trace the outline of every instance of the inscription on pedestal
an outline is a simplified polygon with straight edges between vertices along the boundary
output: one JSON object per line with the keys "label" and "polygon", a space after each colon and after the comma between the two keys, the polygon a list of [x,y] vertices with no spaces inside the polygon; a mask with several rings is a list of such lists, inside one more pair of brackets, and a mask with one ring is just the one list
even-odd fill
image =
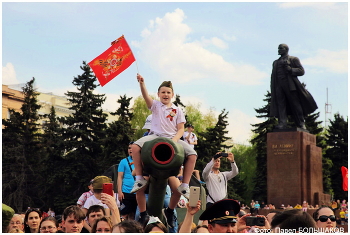
{"label": "inscription on pedestal", "polygon": [[271,147],[273,155],[292,155],[294,154],[296,149],[295,150],[294,144],[272,144]]}

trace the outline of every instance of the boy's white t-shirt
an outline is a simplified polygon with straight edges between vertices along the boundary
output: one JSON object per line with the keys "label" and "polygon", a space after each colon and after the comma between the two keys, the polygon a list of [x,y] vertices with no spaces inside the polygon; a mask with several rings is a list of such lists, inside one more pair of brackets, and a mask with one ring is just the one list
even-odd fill
{"label": "boy's white t-shirt", "polygon": [[[96,198],[95,195],[93,195],[89,197],[86,201],[83,206],[83,208],[89,209],[90,206],[95,205],[99,205],[105,207],[103,208],[108,208],[108,206],[106,204],[102,203],[102,201]],[[114,193],[116,200],[117,206],[120,207],[120,202],[119,202],[117,193]]]}
{"label": "boy's white t-shirt", "polygon": [[154,99],[152,105],[150,109],[152,112],[152,120],[150,134],[154,134],[161,137],[173,138],[176,134],[178,130],[176,126],[180,123],[186,123],[185,115],[184,114],[182,110],[173,104],[172,105],[171,107],[168,107],[159,101]]}
{"label": "boy's white t-shirt", "polygon": [[107,205],[102,203],[101,200],[98,199],[94,196],[96,195],[93,195],[89,197],[86,201],[83,206],[83,208],[89,209],[90,206],[95,205],[99,205],[105,207],[103,208],[108,208],[108,206]]}

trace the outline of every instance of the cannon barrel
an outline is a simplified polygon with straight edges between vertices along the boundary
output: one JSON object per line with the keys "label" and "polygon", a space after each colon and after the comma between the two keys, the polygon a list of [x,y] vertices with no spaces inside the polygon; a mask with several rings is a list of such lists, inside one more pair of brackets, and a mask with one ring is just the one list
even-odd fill
{"label": "cannon barrel", "polygon": [[145,142],[141,151],[141,159],[143,163],[143,167],[144,171],[150,175],[149,194],[147,208],[149,215],[155,216],[159,217],[163,222],[164,220],[162,214],[167,183],[168,178],[171,176],[177,176],[180,170],[180,168],[184,160],[184,150],[182,146],[168,138],[160,137],[151,141]]}

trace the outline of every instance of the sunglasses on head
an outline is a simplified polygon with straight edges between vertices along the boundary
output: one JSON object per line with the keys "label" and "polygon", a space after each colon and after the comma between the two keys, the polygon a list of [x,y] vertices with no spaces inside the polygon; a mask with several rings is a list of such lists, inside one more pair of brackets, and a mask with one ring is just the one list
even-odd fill
{"label": "sunglasses on head", "polygon": [[333,215],[328,216],[324,215],[320,215],[322,216],[319,216],[318,220],[322,222],[326,222],[328,219],[329,218],[332,222],[336,221],[336,217]]}
{"label": "sunglasses on head", "polygon": [[26,213],[35,212],[41,212],[39,208],[31,208],[27,210]]}

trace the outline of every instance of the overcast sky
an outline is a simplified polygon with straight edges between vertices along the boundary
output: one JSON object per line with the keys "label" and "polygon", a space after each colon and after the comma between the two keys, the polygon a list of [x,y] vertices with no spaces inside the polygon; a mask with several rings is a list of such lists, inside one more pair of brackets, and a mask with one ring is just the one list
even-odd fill
{"label": "overcast sky", "polygon": [[273,61],[278,58],[277,48],[280,43],[287,43],[290,49],[289,54],[299,58],[305,70],[305,75],[299,78],[316,100],[320,114],[320,121],[324,122],[328,87],[328,102],[332,106],[330,118],[338,112],[346,118],[348,114],[348,3],[298,3],[228,2],[212,3],[206,2],[178,3],[142,2],[106,2],[102,3],[86,2],[60,2],[54,3],[2,2],[2,83],[7,85],[27,82],[34,76],[36,80],[36,86],[40,92],[52,92],[58,95],[62,95],[69,90],[74,92],[73,77],[82,74],[80,67],[83,61],[89,62],[110,47],[110,42],[124,35],[130,46],[137,61],[125,71],[103,87],[98,88],[96,92],[107,95],[107,100],[103,107],[111,111],[118,109],[117,100],[121,94],[136,98],[141,94],[136,78],[137,71],[144,77],[149,93],[154,95],[163,80],[172,80],[175,94],[179,94],[184,104],[200,104],[204,113],[211,107],[215,109],[217,115],[225,108],[229,113],[229,134],[235,143],[247,144],[251,134],[251,125],[263,121],[255,117],[257,114],[254,109],[263,107],[267,103],[262,100],[270,89],[270,78]]}

